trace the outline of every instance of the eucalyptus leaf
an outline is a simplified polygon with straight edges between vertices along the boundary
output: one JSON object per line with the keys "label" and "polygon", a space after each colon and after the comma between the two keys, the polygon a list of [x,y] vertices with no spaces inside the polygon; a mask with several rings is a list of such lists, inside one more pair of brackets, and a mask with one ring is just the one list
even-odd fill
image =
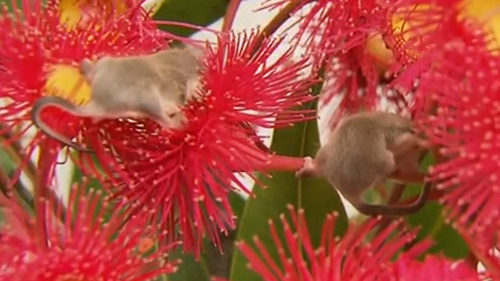
{"label": "eucalyptus leaf", "polygon": [[[182,253],[182,249],[178,249],[169,256],[179,259],[183,261],[179,268],[178,272],[169,276],[169,280],[210,280],[210,276],[216,276],[222,278],[228,278],[230,271],[231,261],[234,254],[234,244],[236,237],[236,230],[229,231],[227,235],[221,233],[220,237],[222,248],[222,253],[220,253],[218,248],[211,244],[209,240],[205,238],[203,241],[204,249],[198,262],[195,260],[193,254]],[[230,203],[234,214],[237,219],[242,215],[246,200],[238,194],[233,192],[229,196]]]}
{"label": "eucalyptus leaf", "polygon": [[183,260],[179,267],[176,273],[168,275],[168,281],[210,281],[210,275],[209,270],[206,264],[203,259],[196,261],[193,255],[181,253],[183,249],[179,248],[169,254],[169,258],[174,259],[178,259]]}
{"label": "eucalyptus leaf", "polygon": [[0,0],[0,3],[5,3],[9,10],[11,11],[13,6],[13,4],[14,2],[16,6],[20,8],[22,7],[22,0]]}
{"label": "eucalyptus leaf", "polygon": [[[165,20],[181,22],[202,26],[206,26],[211,24],[221,18],[225,13],[229,0],[166,0],[155,14],[153,18],[159,20]],[[187,28],[168,25],[159,25],[159,28],[182,37],[188,37],[198,31],[196,30]]]}

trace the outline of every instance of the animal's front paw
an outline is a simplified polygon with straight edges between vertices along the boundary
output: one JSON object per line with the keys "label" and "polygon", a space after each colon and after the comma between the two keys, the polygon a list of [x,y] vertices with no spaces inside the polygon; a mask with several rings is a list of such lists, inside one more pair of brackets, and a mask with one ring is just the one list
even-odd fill
{"label": "animal's front paw", "polygon": [[304,157],[304,163],[302,168],[297,171],[296,170],[295,176],[298,178],[302,177],[309,176],[313,175],[315,171],[315,166],[314,161],[312,157],[306,156],[308,157]]}

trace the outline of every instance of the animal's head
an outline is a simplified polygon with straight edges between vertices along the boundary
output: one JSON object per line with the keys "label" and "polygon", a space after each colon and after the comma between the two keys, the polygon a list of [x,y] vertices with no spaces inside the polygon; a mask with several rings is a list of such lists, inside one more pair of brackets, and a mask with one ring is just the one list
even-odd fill
{"label": "animal's head", "polygon": [[180,129],[186,124],[187,120],[183,111],[181,107],[174,101],[165,101],[162,106],[163,110],[164,118],[165,125],[169,128],[176,129]]}

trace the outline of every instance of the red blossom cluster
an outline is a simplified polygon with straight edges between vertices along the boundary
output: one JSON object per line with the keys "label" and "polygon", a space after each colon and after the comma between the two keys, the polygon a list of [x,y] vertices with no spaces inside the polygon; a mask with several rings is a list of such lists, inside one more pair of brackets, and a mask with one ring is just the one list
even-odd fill
{"label": "red blossom cluster", "polygon": [[[325,68],[326,82],[337,86],[325,89],[322,98],[329,99],[333,96],[341,100],[338,108],[331,118],[334,124],[347,113],[361,109],[370,109],[381,104],[382,99],[387,100],[401,112],[410,112],[418,128],[432,143],[439,159],[430,170],[430,177],[440,192],[440,201],[446,206],[447,217],[459,227],[464,228],[483,243],[490,246],[496,243],[496,233],[498,229],[499,169],[497,137],[497,108],[499,89],[499,60],[497,28],[496,23],[500,6],[495,2],[452,0],[317,1],[271,1],[266,1],[266,8],[283,8],[294,3],[294,12],[300,29],[298,36],[304,39],[309,52],[333,59],[332,69]],[[375,71],[381,67],[377,60],[382,59],[382,72]],[[302,16],[300,8],[309,8]]]}
{"label": "red blossom cluster", "polygon": [[[329,115],[331,126],[335,126],[339,120],[349,114],[362,110],[373,110],[377,107],[381,97],[379,88],[383,86],[386,79],[384,71],[393,63],[393,57],[389,50],[379,50],[386,48],[379,45],[383,42],[381,38],[386,28],[387,23],[388,5],[396,0],[380,1],[376,0],[358,1],[347,0],[335,1],[330,0],[308,1],[277,1],[267,1],[265,7],[270,8],[283,7],[286,3],[298,5],[294,10],[296,12],[293,24],[299,26],[299,31],[294,39],[305,46],[307,53],[314,57],[315,67],[323,69],[325,80],[329,82],[323,86],[321,98],[321,107],[334,102],[339,104],[336,111]],[[308,9],[304,15],[299,12],[306,8]],[[385,95],[393,100],[397,97]]]}
{"label": "red blossom cluster", "polygon": [[176,272],[178,261],[166,261],[166,255],[176,244],[157,246],[160,236],[153,225],[145,229],[138,217],[130,218],[124,226],[125,215],[117,208],[108,204],[100,191],[93,190],[85,192],[86,181],[80,186],[74,186],[71,191],[68,205],[73,207],[65,209],[59,204],[56,208],[53,200],[47,200],[41,203],[38,208],[44,208],[49,211],[43,220],[36,220],[23,206],[16,204],[4,197],[0,197],[7,224],[2,226],[0,240],[1,264],[0,281],[42,281],[65,280],[121,280],[126,281],[145,280]]}
{"label": "red blossom cluster", "polygon": [[[441,256],[427,256],[423,260],[419,260],[432,243],[426,240],[411,244],[415,238],[416,230],[410,231],[405,229],[403,221],[395,221],[382,229],[378,228],[381,218],[370,219],[359,225],[351,224],[341,239],[336,232],[336,213],[331,214],[326,217],[320,239],[321,243],[318,247],[314,248],[303,210],[296,210],[289,205],[290,220],[281,214],[282,230],[276,227],[275,222],[269,221],[272,239],[277,248],[266,248],[259,238],[255,236],[253,243],[255,247],[246,242],[241,242],[238,247],[248,260],[250,269],[255,272],[265,281],[330,281],[351,280],[355,281],[370,280],[414,280],[473,281],[486,280],[500,276],[480,273],[464,261],[453,261]],[[495,267],[500,270],[500,257],[489,256]],[[275,252],[279,255],[279,264],[270,258]]]}
{"label": "red blossom cluster", "polygon": [[[289,125],[297,120],[309,118],[311,112],[292,108],[313,98],[307,92],[313,80],[303,80],[299,77],[301,69],[305,67],[305,60],[290,63],[285,67],[278,67],[292,54],[286,53],[271,64],[264,64],[275,51],[282,40],[267,40],[258,43],[257,33],[218,35],[217,48],[207,46],[204,63],[206,67],[202,80],[205,95],[203,101],[194,101],[184,109],[189,122],[182,130],[171,132],[164,131],[154,122],[132,122],[117,120],[104,121],[100,125],[101,134],[89,135],[89,142],[95,150],[100,163],[111,172],[114,167],[118,167],[119,179],[113,181],[115,195],[135,203],[132,207],[132,212],[146,212],[151,219],[157,219],[159,209],[161,213],[160,220],[170,228],[178,223],[185,243],[185,249],[190,250],[191,245],[198,245],[205,231],[217,244],[219,232],[235,228],[227,194],[235,189],[249,192],[233,172],[247,172],[261,169],[273,161],[271,153],[262,149],[262,143],[251,127],[258,126],[272,128]],[[112,156],[107,151],[114,151]]]}
{"label": "red blossom cluster", "polygon": [[[313,111],[296,108],[313,99],[308,90],[316,81],[301,75],[307,62],[306,58],[291,62],[292,51],[286,52],[274,62],[269,61],[283,39],[261,38],[258,32],[238,33],[215,33],[218,39],[215,45],[205,44],[202,62],[205,66],[201,78],[201,100],[192,101],[182,109],[189,122],[182,130],[167,131],[150,119],[111,119],[94,122],[89,118],[78,117],[55,107],[44,110],[40,116],[48,126],[66,136],[78,138],[92,148],[96,154],[80,154],[71,158],[86,174],[98,178],[116,202],[124,202],[130,216],[139,216],[145,225],[158,221],[161,229],[168,232],[163,242],[168,243],[182,239],[185,250],[199,255],[202,236],[207,235],[218,246],[220,233],[234,228],[234,218],[227,195],[234,190],[249,192],[234,172],[246,173],[269,168],[295,170],[302,164],[302,160],[276,156],[263,145],[261,137],[256,135],[254,127],[275,128],[291,125],[295,122],[314,118]],[[89,1],[78,2],[82,13],[76,24],[70,25],[64,19],[63,0],[50,0],[45,7],[34,1],[27,1],[12,14],[4,7],[0,21],[3,27],[0,32],[1,49],[0,95],[8,100],[0,116],[0,121],[5,123],[5,133],[22,127],[4,143],[13,143],[26,136],[25,131],[32,126],[30,110],[36,100],[45,96],[60,96],[78,105],[87,103],[91,95],[88,84],[78,69],[79,62],[85,58],[149,54],[169,47],[169,43],[176,37],[158,29],[158,23],[140,5],[143,1],[126,1],[103,10],[104,17],[94,9],[101,2]],[[62,145],[38,131],[26,149],[26,164],[36,148],[40,148],[37,179],[35,184],[36,196],[44,197],[48,189],[54,189],[54,170]],[[18,179],[25,166],[21,165],[14,176],[11,185]],[[186,44],[195,44],[188,40],[184,40]]]}
{"label": "red blossom cluster", "polygon": [[[271,221],[271,235],[276,249],[266,248],[258,238],[254,239],[256,250],[247,242],[240,242],[237,247],[249,260],[250,268],[265,280],[325,280],[480,280],[500,278],[500,259],[490,252],[498,243],[500,188],[500,158],[497,132],[499,124],[500,59],[495,27],[496,7],[477,14],[474,0],[321,0],[313,1],[269,0],[264,7],[282,9],[299,17],[295,24],[300,28],[295,40],[306,46],[307,57],[291,62],[295,45],[271,63],[271,59],[284,40],[265,36],[259,31],[215,33],[217,42],[203,45],[200,99],[191,101],[182,109],[188,121],[183,129],[167,131],[150,118],[94,120],[74,116],[57,108],[46,109],[40,117],[53,129],[69,137],[77,138],[95,151],[93,155],[79,154],[72,159],[86,175],[97,178],[105,189],[105,196],[97,191],[83,192],[87,186],[72,189],[67,209],[47,194],[54,190],[54,171],[58,154],[65,147],[38,131],[24,151],[24,158],[8,186],[14,186],[35,150],[40,149],[35,185],[35,217],[9,198],[0,197],[0,203],[6,211],[8,221],[0,229],[0,280],[147,280],[175,272],[178,261],[170,261],[163,256],[181,241],[184,250],[199,256],[204,235],[220,247],[220,233],[236,227],[228,194],[236,190],[250,193],[235,174],[276,169],[295,171],[302,166],[303,160],[276,155],[262,144],[262,138],[256,134],[255,127],[278,128],[314,118],[313,112],[300,106],[314,99],[309,91],[318,80],[317,70],[327,82],[322,90],[321,100],[325,106],[339,99],[339,106],[330,120],[333,125],[348,113],[377,108],[383,100],[412,115],[420,132],[431,141],[439,158],[430,170],[430,179],[440,192],[440,201],[446,208],[446,216],[470,244],[471,250],[488,270],[483,275],[465,261],[452,261],[442,256],[421,257],[431,245],[426,241],[408,246],[415,240],[416,230],[406,230],[401,220],[379,229],[381,218],[371,219],[358,226],[351,225],[341,238],[336,233],[336,214],[328,215],[324,223],[320,246],[313,246],[303,210],[290,209],[290,219],[281,216],[282,231]],[[20,8],[12,0],[13,12],[2,6],[0,17],[0,96],[5,103],[0,111],[2,134],[9,134],[3,145],[12,144],[27,136],[26,131],[33,126],[30,114],[33,103],[43,96],[59,96],[78,104],[85,104],[90,99],[88,85],[77,68],[83,58],[149,54],[169,47],[175,36],[159,30],[157,21],[141,7],[142,1],[78,1],[79,17],[71,24],[63,10],[66,0],[25,1]],[[307,76],[302,73],[312,60],[313,73]],[[307,8],[307,15],[299,12]]]}
{"label": "red blossom cluster", "polygon": [[431,178],[443,193],[440,199],[448,209],[447,217],[460,227],[466,229],[483,244],[490,246],[496,244],[499,214],[496,206],[499,201],[498,158],[497,144],[498,116],[497,105],[500,92],[498,65],[500,61],[498,54],[498,43],[491,25],[494,18],[498,16],[494,7],[486,12],[474,14],[473,1],[405,1],[394,4],[392,16],[405,19],[407,25],[398,29],[392,35],[394,50],[400,64],[400,75],[390,83],[396,87],[402,89],[411,89],[412,102],[410,108],[421,131],[432,141],[443,160],[436,163],[431,170]]}

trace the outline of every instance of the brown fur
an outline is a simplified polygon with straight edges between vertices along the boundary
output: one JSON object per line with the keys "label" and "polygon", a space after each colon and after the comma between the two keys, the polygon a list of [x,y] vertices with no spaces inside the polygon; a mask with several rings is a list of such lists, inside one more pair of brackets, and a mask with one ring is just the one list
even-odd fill
{"label": "brown fur", "polygon": [[430,185],[425,185],[419,198],[416,202],[408,206],[386,206],[369,204],[363,201],[361,196],[365,190],[383,185],[387,177],[402,182],[424,183],[425,173],[419,172],[419,155],[425,144],[414,132],[412,121],[397,114],[382,112],[363,112],[344,118],[330,135],[328,140],[318,151],[314,160],[310,157],[306,158],[304,167],[297,172],[297,176],[308,175],[325,176],[332,185],[359,211],[364,214],[372,215],[400,216],[415,212],[424,205],[429,193]]}
{"label": "brown fur", "polygon": [[176,47],[145,56],[113,57],[106,56],[93,63],[88,59],[81,60],[80,70],[91,85],[91,100],[83,106],[74,105],[64,99],[56,97],[42,97],[35,102],[32,111],[32,120],[37,127],[51,137],[73,148],[83,151],[91,151],[73,143],[67,138],[47,126],[40,118],[41,111],[47,106],[56,106],[77,116],[94,118],[95,122],[107,118],[118,118],[129,117],[133,118],[150,117],[167,129],[177,129],[182,127],[186,120],[181,108],[186,102],[193,98],[197,98],[196,92],[201,64],[200,58],[194,49],[187,47]]}

